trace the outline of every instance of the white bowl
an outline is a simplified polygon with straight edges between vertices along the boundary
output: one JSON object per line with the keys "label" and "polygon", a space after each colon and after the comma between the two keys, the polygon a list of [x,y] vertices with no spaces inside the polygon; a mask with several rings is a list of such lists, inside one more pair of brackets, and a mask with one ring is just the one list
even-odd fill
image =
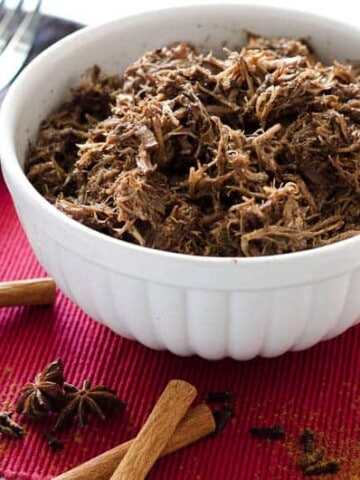
{"label": "white bowl", "polygon": [[207,50],[212,49],[219,54],[221,45],[237,46],[244,41],[244,28],[264,35],[279,35],[309,37],[314,48],[325,60],[358,58],[360,50],[360,31],[354,27],[309,14],[272,8],[238,5],[204,5],[164,10],[120,19],[109,24],[83,30],[65,39],[43,53],[24,71],[12,86],[3,104],[0,119],[1,142],[0,151],[4,176],[13,198],[22,224],[38,259],[63,291],[93,318],[125,337],[137,340],[153,349],[167,349],[179,355],[197,354],[207,359],[217,359],[227,356],[243,360],[259,355],[272,357],[290,350],[300,350],[337,335],[356,323],[360,316],[360,236],[328,246],[308,251],[269,257],[249,258],[211,258],[195,257],[147,249],[108,237],[83,226],[58,211],[39,195],[24,175],[23,168],[29,141],[34,141],[40,121],[66,97],[69,87],[79,82],[80,74],[88,67],[96,63],[109,73],[120,72],[145,51],[179,40],[189,41]]}

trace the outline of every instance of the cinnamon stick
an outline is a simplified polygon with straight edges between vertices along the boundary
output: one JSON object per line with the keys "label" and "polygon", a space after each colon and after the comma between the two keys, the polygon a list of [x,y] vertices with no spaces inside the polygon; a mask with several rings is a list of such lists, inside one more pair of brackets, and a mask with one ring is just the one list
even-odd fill
{"label": "cinnamon stick", "polygon": [[138,435],[133,442],[122,460],[111,477],[111,480],[143,480],[156,461],[174,433],[175,429],[185,414],[196,395],[196,390],[194,386],[182,380],[171,380],[165,389]]}
{"label": "cinnamon stick", "polygon": [[55,284],[51,278],[41,278],[39,279],[35,279],[5,282],[0,282],[0,307],[15,306],[25,306],[50,304],[54,302],[56,293],[55,288]]}
{"label": "cinnamon stick", "polygon": [[[188,411],[178,425],[173,435],[161,453],[161,457],[185,447],[203,438],[211,433],[215,431],[215,423],[213,415],[210,408],[205,404],[201,404]],[[52,480],[84,480],[88,479],[97,480],[108,480],[131,446],[134,440],[130,440],[115,447],[60,475]]]}

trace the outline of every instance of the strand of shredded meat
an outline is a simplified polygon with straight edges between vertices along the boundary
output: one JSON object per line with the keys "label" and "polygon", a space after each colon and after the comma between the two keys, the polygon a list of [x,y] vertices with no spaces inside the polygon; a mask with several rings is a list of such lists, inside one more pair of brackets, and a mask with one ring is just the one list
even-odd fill
{"label": "strand of shredded meat", "polygon": [[61,211],[83,224],[114,237],[148,247],[180,253],[213,256],[254,256],[286,253],[322,246],[360,233],[360,80],[352,67],[335,62],[329,66],[321,63],[302,40],[277,38],[264,38],[249,34],[248,44],[239,51],[226,50],[224,59],[198,53],[190,44],[180,43],[147,53],[129,66],[121,78],[107,76],[96,66],[84,73],[81,85],[72,91],[72,97],[42,123],[36,143],[31,146],[26,168],[28,177],[38,190]]}

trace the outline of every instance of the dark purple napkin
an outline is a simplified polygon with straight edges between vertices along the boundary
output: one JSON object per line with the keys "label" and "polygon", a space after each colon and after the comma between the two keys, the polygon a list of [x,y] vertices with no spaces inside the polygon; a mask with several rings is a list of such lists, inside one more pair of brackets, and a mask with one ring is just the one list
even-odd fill
{"label": "dark purple napkin", "polygon": [[38,31],[35,40],[34,46],[30,53],[29,59],[27,63],[33,59],[36,55],[49,46],[67,35],[81,28],[83,25],[78,23],[55,17],[46,16],[42,16],[40,20]]}
{"label": "dark purple napkin", "polygon": [[[75,22],[55,17],[47,16],[43,15],[40,20],[38,30],[35,39],[34,45],[31,51],[28,59],[25,65],[27,65],[37,55],[46,48],[67,35],[81,28],[83,25]],[[0,104],[6,93],[7,88],[0,93]]]}

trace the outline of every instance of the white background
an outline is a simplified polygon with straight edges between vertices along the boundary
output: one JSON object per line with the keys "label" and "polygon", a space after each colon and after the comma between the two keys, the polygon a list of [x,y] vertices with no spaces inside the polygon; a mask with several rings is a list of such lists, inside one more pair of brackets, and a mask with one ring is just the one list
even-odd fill
{"label": "white background", "polygon": [[289,0],[236,0],[225,2],[218,0],[147,0],[43,0],[42,11],[51,15],[60,16],[75,20],[85,24],[93,25],[112,20],[118,17],[136,13],[146,10],[150,10],[179,5],[185,5],[205,3],[244,3],[249,4],[272,5],[294,9],[304,10],[326,15],[330,17],[334,17],[351,23],[360,25],[360,2],[357,0],[303,0],[299,1]]}

